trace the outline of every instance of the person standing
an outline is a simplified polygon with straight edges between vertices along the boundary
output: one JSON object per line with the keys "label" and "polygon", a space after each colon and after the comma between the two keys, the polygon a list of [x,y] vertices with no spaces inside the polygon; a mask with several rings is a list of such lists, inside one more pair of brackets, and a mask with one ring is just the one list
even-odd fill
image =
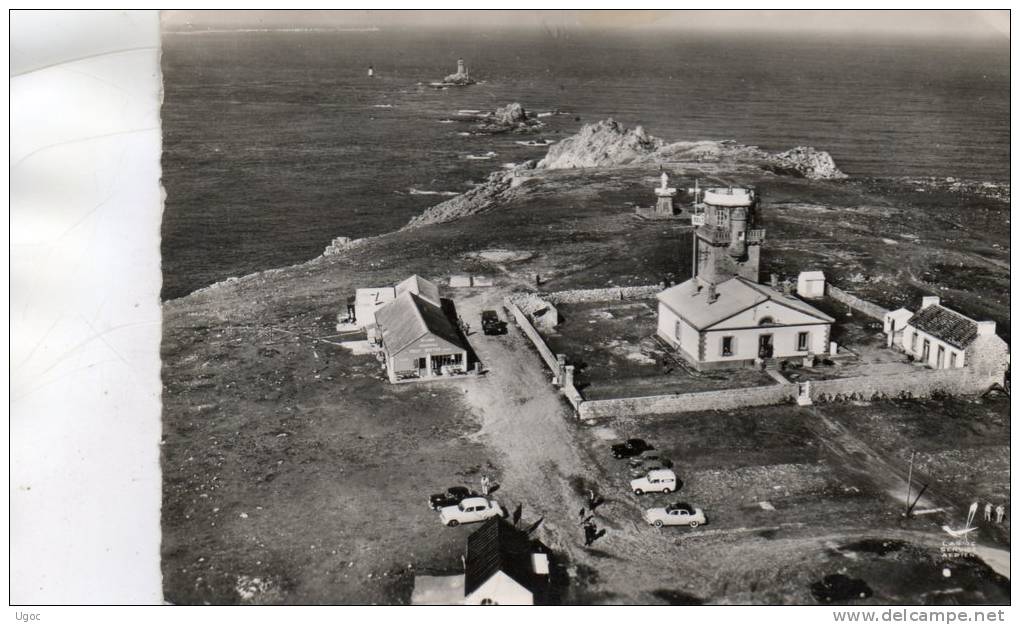
{"label": "person standing", "polygon": [[1000,504],[995,508],[996,518],[996,523],[1001,524],[1004,518],[1005,511],[1004,506]]}
{"label": "person standing", "polygon": [[984,509],[984,521],[992,521],[992,512],[993,506],[991,502],[986,502]]}

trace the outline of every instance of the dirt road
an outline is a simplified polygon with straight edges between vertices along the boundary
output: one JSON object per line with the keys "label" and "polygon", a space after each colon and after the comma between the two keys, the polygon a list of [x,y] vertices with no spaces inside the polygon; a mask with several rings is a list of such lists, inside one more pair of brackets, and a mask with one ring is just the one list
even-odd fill
{"label": "dirt road", "polygon": [[544,518],[539,537],[552,548],[576,555],[580,533],[577,523],[577,512],[582,503],[570,487],[571,479],[591,477],[590,470],[579,453],[569,421],[572,417],[568,405],[550,382],[550,374],[545,370],[523,334],[510,323],[507,335],[487,336],[480,331],[479,316],[483,309],[497,310],[505,318],[501,303],[503,293],[489,289],[456,300],[459,314],[477,329],[469,337],[472,347],[488,371],[484,378],[465,386],[465,402],[482,420],[481,430],[473,436],[502,455],[503,481],[495,497],[511,509],[519,503],[523,503],[525,524]]}

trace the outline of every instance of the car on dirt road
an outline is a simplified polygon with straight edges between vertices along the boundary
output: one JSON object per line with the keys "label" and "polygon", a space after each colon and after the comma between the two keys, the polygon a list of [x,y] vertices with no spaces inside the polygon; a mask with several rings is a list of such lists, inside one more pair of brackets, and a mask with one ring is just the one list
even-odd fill
{"label": "car on dirt road", "polygon": [[644,518],[650,524],[656,527],[679,525],[695,528],[708,522],[701,508],[696,508],[687,503],[675,503],[662,508],[652,508],[645,511]]}
{"label": "car on dirt road", "polygon": [[461,524],[468,523],[481,522],[493,517],[504,517],[504,512],[497,502],[483,497],[469,497],[462,500],[458,504],[441,508],[439,517],[442,524],[451,527],[455,527]]}
{"label": "car on dirt road", "polygon": [[645,476],[630,481],[630,486],[635,495],[641,495],[645,493],[658,492],[667,494],[676,490],[678,486],[678,481],[674,471],[667,469],[649,471]]}
{"label": "car on dirt road", "polygon": [[669,459],[662,458],[658,459],[652,459],[646,460],[630,465],[630,478],[638,478],[646,475],[651,471],[669,469],[673,469],[673,463]]}
{"label": "car on dirt road", "polygon": [[495,310],[483,310],[481,314],[481,324],[484,335],[500,335],[507,334],[507,326],[506,322],[500,320]]}
{"label": "car on dirt road", "polygon": [[630,459],[628,464],[632,467],[639,467],[639,466],[651,463],[657,463],[661,464],[666,468],[672,468],[673,464],[672,460],[659,452],[654,450],[649,450]]}
{"label": "car on dirt road", "polygon": [[447,488],[445,492],[429,495],[429,507],[437,511],[445,507],[456,505],[466,498],[471,497],[477,497],[478,494],[464,486],[455,486]]}
{"label": "car on dirt road", "polygon": [[635,457],[644,452],[655,448],[642,439],[637,438],[633,438],[625,441],[625,442],[612,445],[611,450],[613,457],[619,459]]}

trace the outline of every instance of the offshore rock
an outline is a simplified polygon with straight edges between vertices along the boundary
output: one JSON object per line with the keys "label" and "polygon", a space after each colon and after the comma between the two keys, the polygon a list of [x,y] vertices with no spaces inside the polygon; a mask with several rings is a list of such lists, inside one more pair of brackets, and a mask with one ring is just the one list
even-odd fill
{"label": "offshore rock", "polygon": [[839,170],[831,156],[828,152],[809,147],[800,146],[780,153],[774,154],[768,159],[773,167],[765,166],[779,173],[791,173],[815,180],[826,179],[844,179],[848,176]]}

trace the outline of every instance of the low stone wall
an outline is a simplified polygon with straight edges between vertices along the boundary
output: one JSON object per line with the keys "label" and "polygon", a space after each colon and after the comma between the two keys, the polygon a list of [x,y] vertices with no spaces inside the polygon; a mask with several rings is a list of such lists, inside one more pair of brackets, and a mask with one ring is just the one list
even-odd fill
{"label": "low stone wall", "polygon": [[[810,399],[816,403],[857,400],[865,401],[894,398],[924,398],[939,394],[962,395],[982,393],[999,380],[995,375],[979,374],[967,368],[938,370],[924,369],[901,374],[868,376],[807,382]],[[724,410],[795,402],[801,385],[791,383],[766,386],[681,394],[585,401],[580,402],[577,413],[582,420],[624,416],[654,415],[713,410]]]}
{"label": "low stone wall", "polygon": [[999,380],[993,375],[980,374],[967,367],[937,370],[925,369],[899,374],[866,376],[810,382],[810,396],[813,402],[820,403],[835,401],[860,400],[873,400],[902,397],[923,398],[938,394],[962,395],[982,393]]}
{"label": "low stone wall", "polygon": [[580,413],[581,406],[584,405],[585,401],[580,393],[573,384],[561,386],[561,391],[574,408],[576,413]]}
{"label": "low stone wall", "polygon": [[563,377],[556,357],[549,348],[523,311],[508,297],[504,299],[504,306],[513,318],[516,323],[530,340],[554,375],[558,377]]}
{"label": "low stone wall", "polygon": [[597,289],[582,289],[543,293],[539,295],[545,300],[554,304],[637,299],[644,299],[653,297],[665,288],[661,285],[643,285],[645,286],[616,287]]}
{"label": "low stone wall", "polygon": [[797,387],[793,384],[741,388],[703,392],[614,399],[585,401],[580,405],[579,416],[583,419],[592,419],[623,416],[650,415],[711,410],[727,410],[745,407],[777,404],[795,401]]}
{"label": "low stone wall", "polygon": [[[564,374],[557,359],[547,345],[544,340],[531,323],[526,314],[515,304],[511,298],[504,298],[504,306],[524,333],[530,340],[556,379],[564,381]],[[585,403],[583,397],[572,383],[561,383],[560,389],[562,393],[573,407],[576,413],[579,413],[581,406]]]}
{"label": "low stone wall", "polygon": [[857,297],[830,284],[826,284],[826,295],[836,300],[846,304],[852,309],[883,322],[885,315],[890,311],[875,304]]}

